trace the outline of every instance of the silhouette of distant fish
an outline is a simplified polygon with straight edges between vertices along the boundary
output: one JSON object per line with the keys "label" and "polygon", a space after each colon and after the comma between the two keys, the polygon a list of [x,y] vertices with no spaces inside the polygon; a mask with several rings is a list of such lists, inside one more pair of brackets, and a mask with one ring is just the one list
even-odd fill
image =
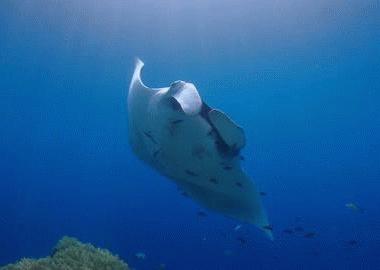
{"label": "silhouette of distant fish", "polygon": [[236,225],[234,228],[235,231],[237,231],[243,226],[239,224],[240,225]]}
{"label": "silhouette of distant fish", "polygon": [[135,256],[138,260],[139,259],[143,260],[146,259],[146,254],[142,252],[137,252],[136,254],[135,252]]}
{"label": "silhouette of distant fish", "polygon": [[297,232],[303,232],[304,230],[304,228],[299,226],[298,226],[294,228],[294,231]]}
{"label": "silhouette of distant fish", "polygon": [[267,225],[266,225],[262,227],[264,230],[273,231],[273,226],[269,224]]}
{"label": "silhouette of distant fish", "polygon": [[350,202],[351,203],[346,203],[345,206],[349,209],[350,209],[355,212],[362,213],[364,212],[364,209],[358,206],[357,205],[357,204]]}
{"label": "silhouette of distant fish", "polygon": [[238,240],[240,244],[245,245],[247,242],[246,238],[242,237],[237,237],[237,241]]}
{"label": "silhouette of distant fish", "polygon": [[197,213],[197,216],[200,217],[206,217],[207,215],[207,213],[201,210],[200,209]]}
{"label": "silhouette of distant fish", "polygon": [[289,234],[293,234],[295,232],[291,229],[285,229],[284,228],[283,233]]}
{"label": "silhouette of distant fish", "polygon": [[313,238],[317,235],[316,234],[315,232],[307,232],[309,233],[305,233],[304,236],[306,238]]}
{"label": "silhouette of distant fish", "polygon": [[358,241],[356,240],[350,240],[346,241],[346,244],[349,246],[354,247],[352,246],[357,246],[358,245]]}

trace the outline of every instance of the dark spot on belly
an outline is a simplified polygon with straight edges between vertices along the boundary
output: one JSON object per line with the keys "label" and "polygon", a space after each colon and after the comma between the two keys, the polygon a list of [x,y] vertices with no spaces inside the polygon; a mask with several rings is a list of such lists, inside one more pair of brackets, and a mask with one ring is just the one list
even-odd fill
{"label": "dark spot on belly", "polygon": [[198,176],[198,174],[190,170],[185,170],[185,173],[190,176],[194,176],[192,177]]}
{"label": "dark spot on belly", "polygon": [[215,178],[210,178],[209,181],[214,184],[218,184],[218,180]]}
{"label": "dark spot on belly", "polygon": [[235,185],[240,188],[244,187],[243,186],[241,182],[236,182]]}
{"label": "dark spot on belly", "polygon": [[213,129],[212,128],[207,132],[207,136],[213,136],[215,133]]}
{"label": "dark spot on belly", "polygon": [[192,148],[192,153],[191,151],[192,156],[196,158],[201,159],[203,158],[206,152],[205,148],[201,145],[197,145]]}

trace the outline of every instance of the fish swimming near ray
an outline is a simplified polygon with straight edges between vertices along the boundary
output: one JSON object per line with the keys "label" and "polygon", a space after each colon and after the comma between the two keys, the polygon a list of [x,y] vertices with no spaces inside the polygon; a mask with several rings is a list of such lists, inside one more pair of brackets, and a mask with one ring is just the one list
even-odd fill
{"label": "fish swimming near ray", "polygon": [[142,252],[137,252],[136,254],[135,252],[135,257],[138,259],[142,260],[146,259],[146,254]]}
{"label": "fish swimming near ray", "polygon": [[345,204],[346,208],[350,209],[355,212],[362,213],[364,213],[364,209],[358,206],[357,204],[350,202],[351,203],[347,203]]}
{"label": "fish swimming near ray", "polygon": [[192,199],[207,208],[244,222],[253,224],[264,231],[272,240],[272,230],[261,202],[260,194],[252,181],[240,166],[241,158],[240,151],[245,145],[245,138],[244,131],[223,112],[208,105],[204,102],[195,86],[191,83],[180,81],[173,82],[169,87],[157,88],[149,88],[141,81],[141,72],[144,64],[141,60],[137,59],[128,94],[128,110],[129,142],[134,153],[142,160],[162,174],[169,178]]}

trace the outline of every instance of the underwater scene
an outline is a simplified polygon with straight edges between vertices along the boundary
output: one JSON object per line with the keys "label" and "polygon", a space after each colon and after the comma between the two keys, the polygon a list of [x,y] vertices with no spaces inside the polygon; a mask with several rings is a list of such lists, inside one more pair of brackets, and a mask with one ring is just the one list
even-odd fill
{"label": "underwater scene", "polygon": [[376,0],[133,0],[85,1],[1,0],[0,8],[0,270],[166,270],[335,269],[380,269],[380,1]]}

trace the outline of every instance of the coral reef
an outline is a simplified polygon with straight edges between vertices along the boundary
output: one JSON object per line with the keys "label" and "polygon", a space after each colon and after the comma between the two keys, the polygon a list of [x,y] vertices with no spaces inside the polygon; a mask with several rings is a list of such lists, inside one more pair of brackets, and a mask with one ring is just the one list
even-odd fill
{"label": "coral reef", "polygon": [[15,264],[11,264],[0,268],[0,270],[129,270],[128,265],[116,256],[111,254],[108,250],[97,248],[90,244],[84,244],[78,241],[77,239],[69,237],[65,237],[61,239],[53,250],[52,255],[48,257],[40,259],[23,259]]}

